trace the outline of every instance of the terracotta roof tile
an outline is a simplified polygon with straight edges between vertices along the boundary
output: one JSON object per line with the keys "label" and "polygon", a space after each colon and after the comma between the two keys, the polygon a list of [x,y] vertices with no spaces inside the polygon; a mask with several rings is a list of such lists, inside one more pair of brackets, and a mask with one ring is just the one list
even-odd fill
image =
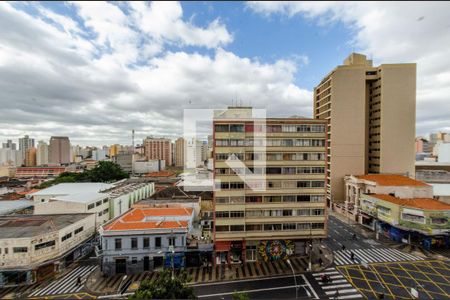
{"label": "terracotta roof tile", "polygon": [[370,175],[361,175],[355,176],[356,178],[375,182],[379,185],[384,186],[429,186],[429,185],[421,181],[416,180],[405,176],[399,175],[372,174],[368,174]]}
{"label": "terracotta roof tile", "polygon": [[450,205],[431,198],[398,198],[390,195],[378,194],[372,194],[370,196],[402,206],[411,207],[417,208],[425,210],[450,210]]}

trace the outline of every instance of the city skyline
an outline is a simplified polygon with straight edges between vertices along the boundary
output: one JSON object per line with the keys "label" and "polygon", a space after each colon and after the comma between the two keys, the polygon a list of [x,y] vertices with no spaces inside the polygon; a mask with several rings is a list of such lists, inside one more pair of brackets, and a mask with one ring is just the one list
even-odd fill
{"label": "city skyline", "polygon": [[352,52],[367,54],[377,64],[404,62],[417,64],[417,135],[426,135],[431,132],[450,131],[445,112],[450,109],[447,99],[449,76],[445,51],[438,51],[450,43],[450,37],[446,33],[449,16],[448,3],[394,3],[385,5],[356,3],[215,3],[95,3],[97,9],[88,9],[81,3],[16,3],[0,4],[0,18],[3,30],[0,34],[2,76],[0,82],[4,94],[0,103],[2,116],[0,140],[15,139],[27,134],[38,140],[47,140],[53,135],[69,136],[75,145],[131,144],[131,130],[136,129],[136,140],[149,136],[174,138],[181,136],[183,108],[224,108],[237,100],[244,105],[267,109],[269,117],[312,116],[312,90],[326,74]]}

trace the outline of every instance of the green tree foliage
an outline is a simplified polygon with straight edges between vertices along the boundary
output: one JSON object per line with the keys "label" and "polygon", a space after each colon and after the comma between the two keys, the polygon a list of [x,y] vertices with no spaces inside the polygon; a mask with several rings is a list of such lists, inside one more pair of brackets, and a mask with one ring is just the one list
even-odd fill
{"label": "green tree foliage", "polygon": [[235,290],[232,295],[232,299],[235,300],[249,300],[250,298],[247,292],[239,292]]}
{"label": "green tree foliage", "polygon": [[129,177],[129,175],[123,171],[119,165],[112,162],[106,161],[100,161],[96,167],[92,170],[88,170],[82,173],[77,173],[67,172],[61,173],[58,177],[53,180],[46,182],[42,183],[38,188],[46,188],[53,185],[61,183],[84,182],[107,182],[120,180]]}
{"label": "green tree foliage", "polygon": [[140,286],[133,295],[130,296],[129,299],[196,299],[193,288],[187,285],[188,280],[188,276],[186,272],[183,272],[179,275],[172,279],[170,270],[165,270],[153,281],[146,280],[142,281]]}

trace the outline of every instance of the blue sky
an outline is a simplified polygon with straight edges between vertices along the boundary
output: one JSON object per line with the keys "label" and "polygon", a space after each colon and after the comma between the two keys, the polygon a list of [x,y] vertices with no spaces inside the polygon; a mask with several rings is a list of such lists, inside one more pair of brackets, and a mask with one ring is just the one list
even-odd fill
{"label": "blue sky", "polygon": [[376,63],[417,62],[417,135],[425,135],[433,131],[450,131],[449,111],[450,77],[450,3],[397,2],[393,3],[369,2],[177,2],[164,3],[142,2],[98,2],[94,3],[64,2],[2,2],[0,6],[0,101],[0,141],[28,134],[38,139],[48,140],[51,135],[68,135],[76,145],[97,145],[128,142],[129,130],[135,128],[138,139],[150,135],[174,137],[182,134],[183,108],[224,108],[236,97],[258,108],[266,108],[269,116],[312,115],[312,88],[353,50],[367,54]]}

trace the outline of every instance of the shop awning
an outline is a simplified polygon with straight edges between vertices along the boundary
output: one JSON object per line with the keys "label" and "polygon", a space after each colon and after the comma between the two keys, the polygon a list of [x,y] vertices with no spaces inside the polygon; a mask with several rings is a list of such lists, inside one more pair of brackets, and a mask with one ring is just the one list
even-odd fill
{"label": "shop awning", "polygon": [[215,243],[215,251],[219,251],[217,252],[224,251],[229,251],[231,243],[231,241],[218,241],[216,242]]}

